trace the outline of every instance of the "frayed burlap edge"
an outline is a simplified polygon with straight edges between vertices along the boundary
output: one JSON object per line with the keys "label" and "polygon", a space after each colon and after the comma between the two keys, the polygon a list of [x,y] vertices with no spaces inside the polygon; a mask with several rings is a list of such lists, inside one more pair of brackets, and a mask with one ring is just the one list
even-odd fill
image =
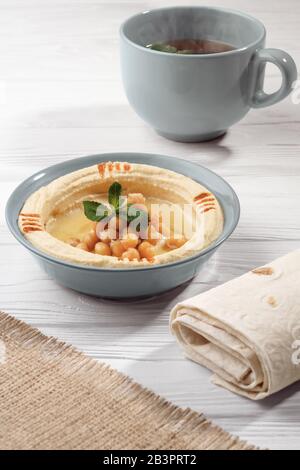
{"label": "frayed burlap edge", "polygon": [[[14,368],[14,351],[18,350],[18,360],[21,364],[20,368],[23,372],[30,365],[32,372],[37,357],[37,364],[45,362],[51,373],[48,384],[45,378],[43,385],[55,390],[57,377],[64,377],[70,386],[67,390],[76,394],[73,383],[76,379],[76,387],[86,391],[85,407],[90,397],[98,398],[90,402],[94,410],[93,417],[87,423],[81,423],[78,415],[77,430],[81,432],[80,441],[76,435],[76,429],[67,439],[61,438],[57,443],[55,436],[60,435],[64,436],[61,422],[68,423],[68,413],[62,409],[62,419],[56,425],[55,432],[51,430],[52,421],[43,416],[43,432],[49,436],[47,441],[27,431],[22,434],[22,423],[27,423],[26,415],[29,405],[23,407],[18,401],[20,416],[24,418],[21,422],[21,427],[18,438],[13,433],[10,425],[9,406],[1,389],[0,406],[7,411],[2,419],[0,437],[0,448],[25,448],[97,449],[170,449],[231,450],[253,450],[258,449],[223,430],[206,419],[203,415],[188,408],[184,409],[177,406],[140,385],[127,376],[96,360],[87,356],[73,347],[53,337],[46,336],[38,330],[7,314],[0,312],[0,338],[7,347],[10,357],[8,363],[0,364],[0,381],[2,367]],[[32,421],[32,429],[41,425],[36,415]],[[113,425],[117,428],[120,420],[120,435],[108,427]],[[17,369],[12,375],[14,383],[18,383]],[[29,355],[30,359],[22,365],[22,357]],[[46,416],[51,416],[52,410],[45,410]],[[71,419],[77,416],[75,407]],[[47,409],[49,402],[45,401],[44,407]],[[81,430],[87,426],[86,434]],[[127,417],[120,412],[121,407]],[[106,396],[103,404],[101,397]],[[97,402],[101,409],[97,410]],[[9,388],[9,383],[3,386]],[[127,428],[124,419],[129,424]],[[103,432],[103,426],[108,428]]]}

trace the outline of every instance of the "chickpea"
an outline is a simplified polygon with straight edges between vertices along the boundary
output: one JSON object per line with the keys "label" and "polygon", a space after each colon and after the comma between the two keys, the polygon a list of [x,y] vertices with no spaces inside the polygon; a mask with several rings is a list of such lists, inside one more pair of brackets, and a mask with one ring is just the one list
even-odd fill
{"label": "chickpea", "polygon": [[159,227],[160,219],[159,215],[155,213],[156,214],[150,214],[150,225],[155,229],[153,230],[159,231]]}
{"label": "chickpea", "polygon": [[148,228],[147,235],[147,241],[152,245],[156,245],[157,243],[162,237],[161,233],[157,231],[155,227],[154,226],[150,224]]}
{"label": "chickpea", "polygon": [[102,220],[104,221],[97,222],[95,225],[95,231],[97,235],[101,232],[106,229],[108,224],[107,220]]}
{"label": "chickpea", "polygon": [[171,238],[166,240],[165,242],[165,246],[170,249],[174,249],[179,248],[185,244],[187,240],[183,237],[179,238]]}
{"label": "chickpea", "polygon": [[146,213],[148,213],[148,209],[146,205],[145,204],[135,203],[130,205],[132,211],[133,213],[133,210],[137,212],[138,211],[142,211]]}
{"label": "chickpea", "polygon": [[129,193],[127,197],[127,203],[130,204],[145,204],[146,200],[142,193]]}
{"label": "chickpea", "polygon": [[116,234],[112,231],[108,229],[107,229],[98,233],[98,235],[100,239],[100,241],[108,244],[115,238]]}
{"label": "chickpea", "polygon": [[110,245],[111,251],[113,256],[115,256],[119,258],[121,257],[125,250],[125,249],[122,244],[120,240],[114,240],[116,241],[112,241]]}
{"label": "chickpea", "polygon": [[152,245],[147,241],[143,241],[138,247],[138,249],[139,253],[142,258],[146,258],[149,261],[153,259],[154,257],[154,249]]}
{"label": "chickpea", "polygon": [[82,241],[88,246],[89,250],[90,251],[92,251],[94,249],[95,245],[98,241],[99,240],[96,233],[94,228],[92,229],[91,229],[89,233],[84,236]]}
{"label": "chickpea", "polygon": [[108,244],[103,242],[97,242],[95,246],[95,253],[99,255],[106,256],[111,256],[111,250]]}
{"label": "chickpea", "polygon": [[121,224],[120,218],[118,217],[112,217],[109,222],[108,225],[109,230],[112,232],[116,232],[116,233],[120,230]]}
{"label": "chickpea", "polygon": [[77,248],[83,250],[83,251],[87,251],[88,253],[89,249],[86,243],[82,242],[80,242],[77,246]]}
{"label": "chickpea", "polygon": [[140,255],[137,249],[133,248],[127,248],[129,249],[124,252],[123,253],[121,257],[123,260],[128,259],[129,261],[138,260],[140,259]]}
{"label": "chickpea", "polygon": [[136,248],[136,247],[138,244],[139,240],[138,236],[134,233],[128,233],[124,238],[120,240],[122,245],[124,248],[126,250],[130,248]]}
{"label": "chickpea", "polygon": [[155,215],[151,216],[151,224],[156,230],[156,231],[165,236],[170,236],[170,228],[166,226],[163,222],[163,218],[162,214],[157,215],[156,213]]}
{"label": "chickpea", "polygon": [[77,246],[80,242],[81,241],[77,238],[70,238],[65,242],[68,244],[74,247],[78,247]]}

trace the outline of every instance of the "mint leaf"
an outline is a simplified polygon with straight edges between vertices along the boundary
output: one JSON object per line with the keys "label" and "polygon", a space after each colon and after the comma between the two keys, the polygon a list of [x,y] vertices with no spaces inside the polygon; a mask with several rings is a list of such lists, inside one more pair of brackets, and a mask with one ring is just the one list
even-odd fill
{"label": "mint leaf", "polygon": [[110,187],[108,191],[108,200],[110,204],[114,207],[117,212],[119,208],[119,199],[121,195],[122,189],[122,187],[120,183],[116,182],[114,182]]}
{"label": "mint leaf", "polygon": [[98,222],[105,218],[109,216],[109,211],[107,207],[104,204],[93,201],[83,201],[84,211],[85,216],[90,220]]}
{"label": "mint leaf", "polygon": [[177,48],[173,46],[166,44],[156,43],[148,46],[146,46],[150,48],[150,49],[162,52],[172,53],[176,53],[177,52]]}

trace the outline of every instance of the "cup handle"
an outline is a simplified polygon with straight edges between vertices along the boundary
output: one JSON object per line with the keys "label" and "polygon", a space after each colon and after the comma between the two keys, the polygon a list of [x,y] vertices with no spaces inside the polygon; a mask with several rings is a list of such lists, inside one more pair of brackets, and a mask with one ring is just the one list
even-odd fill
{"label": "cup handle", "polygon": [[[260,50],[255,53],[250,66],[251,73],[252,91],[250,101],[250,106],[254,108],[259,108],[272,105],[282,100],[291,92],[293,83],[297,78],[297,70],[295,62],[289,54],[282,50],[271,48],[266,48]],[[270,94],[265,93],[263,89],[265,67],[268,61],[277,66],[281,72],[282,78],[282,82],[281,87],[277,91]]]}

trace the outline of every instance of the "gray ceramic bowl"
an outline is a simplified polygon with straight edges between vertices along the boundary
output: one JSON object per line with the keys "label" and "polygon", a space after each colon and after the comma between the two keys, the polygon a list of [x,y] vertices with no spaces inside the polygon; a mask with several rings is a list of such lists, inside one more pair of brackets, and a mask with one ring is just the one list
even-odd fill
{"label": "gray ceramic bowl", "polygon": [[[159,155],[134,153],[108,153],[79,158],[55,165],[39,172],[27,179],[17,187],[8,200],[6,207],[6,219],[9,229],[17,240],[30,251],[41,266],[54,280],[67,287],[86,294],[109,298],[125,298],[155,295],[176,287],[192,279],[199,271],[220,245],[228,238],[235,228],[239,219],[240,210],[238,198],[232,188],[219,176],[205,168],[181,159]],[[20,231],[17,222],[19,213],[28,196],[43,186],[48,184],[55,179],[73,171],[101,162],[102,161],[124,161],[156,165],[160,167],[170,169],[190,177],[206,186],[218,198],[224,213],[224,227],[221,236],[207,248],[195,256],[168,264],[144,268],[122,269],[96,268],[68,263],[48,255],[32,246],[24,237]]]}

